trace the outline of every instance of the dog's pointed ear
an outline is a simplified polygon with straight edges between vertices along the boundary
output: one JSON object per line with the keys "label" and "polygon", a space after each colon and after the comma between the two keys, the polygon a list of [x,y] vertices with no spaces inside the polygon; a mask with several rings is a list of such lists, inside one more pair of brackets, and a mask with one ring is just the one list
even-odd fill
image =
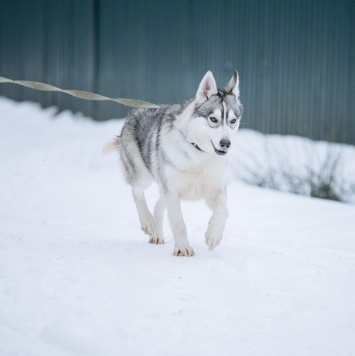
{"label": "dog's pointed ear", "polygon": [[205,99],[209,99],[212,95],[217,94],[217,87],[215,79],[211,71],[208,71],[203,78],[199,86],[198,90],[196,94],[196,99],[198,100]]}
{"label": "dog's pointed ear", "polygon": [[239,77],[237,71],[234,71],[233,75],[232,77],[224,88],[224,91],[228,93],[234,94],[237,97],[239,97]]}

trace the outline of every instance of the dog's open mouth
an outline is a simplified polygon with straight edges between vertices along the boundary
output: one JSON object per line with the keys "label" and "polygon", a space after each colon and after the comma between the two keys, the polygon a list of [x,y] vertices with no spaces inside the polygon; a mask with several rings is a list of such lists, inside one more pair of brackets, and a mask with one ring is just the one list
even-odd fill
{"label": "dog's open mouth", "polygon": [[213,143],[211,140],[211,142],[212,144],[216,154],[219,155],[223,155],[227,154],[227,151],[224,151],[216,149],[216,148]]}

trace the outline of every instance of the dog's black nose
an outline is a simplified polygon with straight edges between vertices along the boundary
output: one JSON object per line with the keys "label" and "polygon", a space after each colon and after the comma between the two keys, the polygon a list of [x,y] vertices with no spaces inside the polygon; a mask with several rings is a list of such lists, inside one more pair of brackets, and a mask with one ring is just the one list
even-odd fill
{"label": "dog's black nose", "polygon": [[226,139],[222,139],[220,142],[220,147],[223,149],[228,149],[230,147],[231,143],[230,141]]}

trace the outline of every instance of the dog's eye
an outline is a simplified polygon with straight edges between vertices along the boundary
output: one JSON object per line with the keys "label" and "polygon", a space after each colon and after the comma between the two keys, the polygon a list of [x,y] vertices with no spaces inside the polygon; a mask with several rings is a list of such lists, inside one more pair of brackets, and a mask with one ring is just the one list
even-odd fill
{"label": "dog's eye", "polygon": [[232,124],[236,123],[236,119],[233,119],[229,122]]}
{"label": "dog's eye", "polygon": [[211,122],[216,123],[219,121],[214,117],[210,117]]}

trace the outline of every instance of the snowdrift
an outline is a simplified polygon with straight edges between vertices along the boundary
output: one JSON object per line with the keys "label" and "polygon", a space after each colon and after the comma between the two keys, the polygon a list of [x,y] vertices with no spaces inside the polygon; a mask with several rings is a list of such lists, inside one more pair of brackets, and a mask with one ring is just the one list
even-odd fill
{"label": "snowdrift", "polygon": [[[355,206],[351,205],[304,197],[247,186],[232,179],[228,191],[230,216],[221,245],[211,253],[204,244],[204,234],[210,214],[202,202],[183,204],[190,241],[197,255],[192,258],[180,258],[172,256],[173,244],[169,223],[165,223],[166,245],[148,245],[146,236],[141,232],[129,187],[124,184],[117,167],[117,157],[101,155],[103,145],[120,130],[122,123],[118,121],[96,123],[68,112],[56,115],[53,108],[44,110],[32,103],[17,103],[0,97],[0,135],[1,189],[0,212],[0,355],[64,355],[234,355],[243,356],[260,355],[317,356],[352,355],[355,349]],[[242,130],[238,133],[241,144],[257,138],[259,134]],[[148,193],[148,200],[154,205],[157,189],[153,187]]]}

